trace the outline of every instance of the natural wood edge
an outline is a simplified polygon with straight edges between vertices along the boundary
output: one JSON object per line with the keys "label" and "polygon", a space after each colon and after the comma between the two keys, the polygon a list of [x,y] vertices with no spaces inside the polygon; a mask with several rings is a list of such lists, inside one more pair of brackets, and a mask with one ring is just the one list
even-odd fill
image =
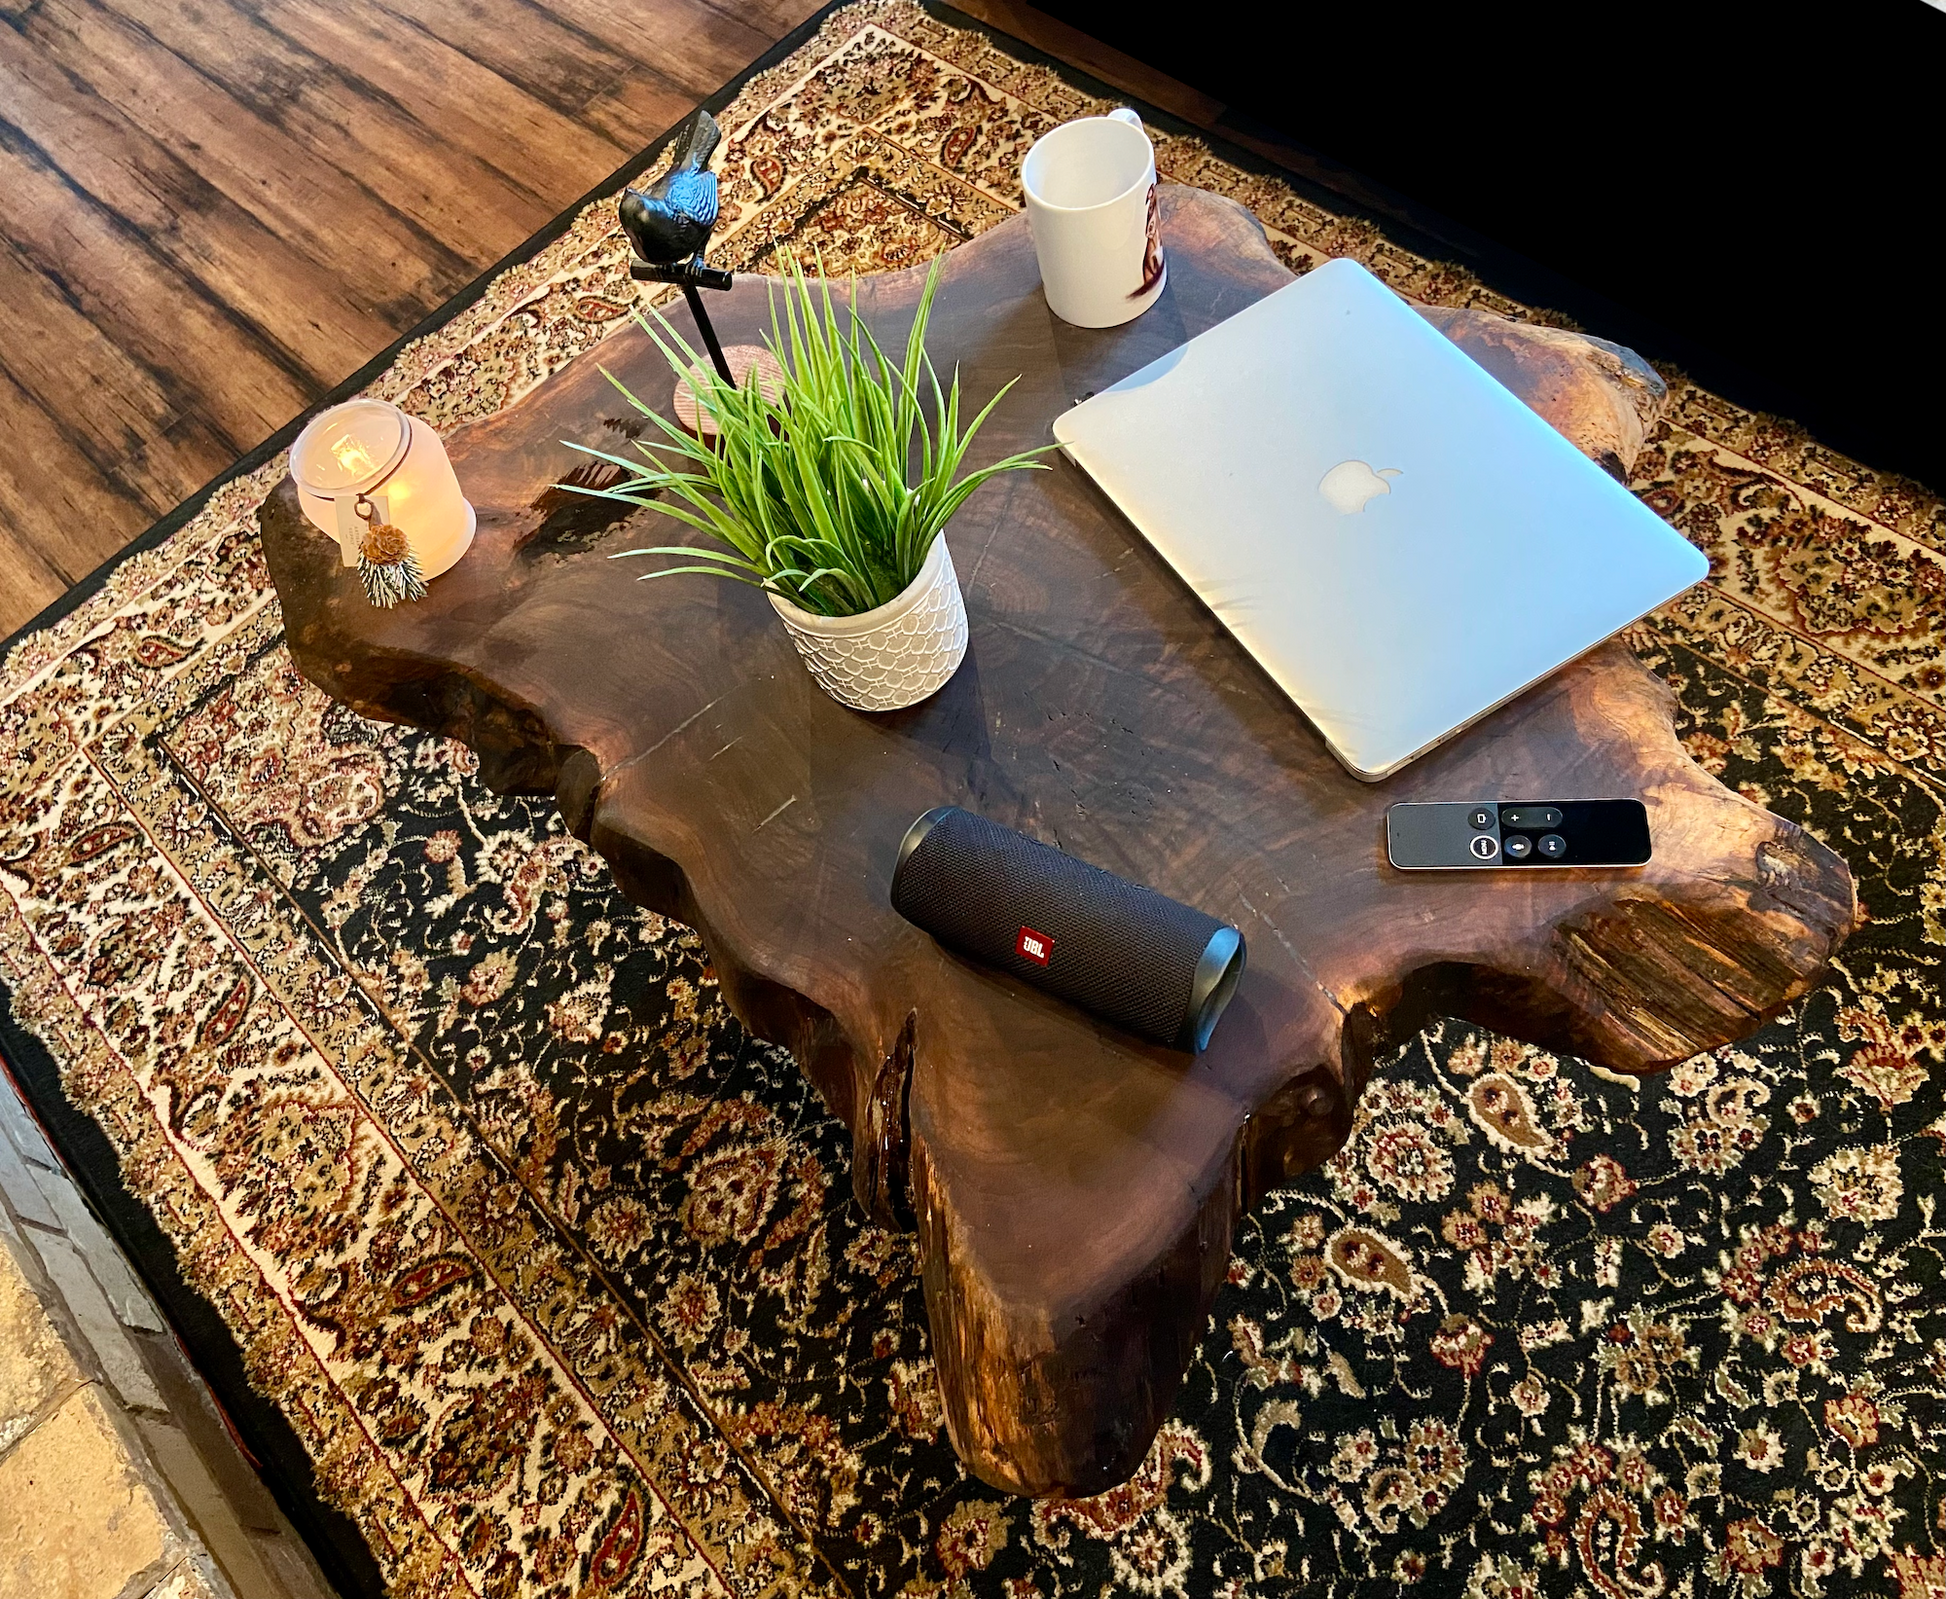
{"label": "natural wood edge", "polygon": [[[983,1302],[977,1273],[955,1270],[963,1247],[951,1208],[935,1195],[924,1139],[913,1139],[910,1160],[926,1299],[949,1434],[960,1457],[983,1481],[1008,1493],[1083,1498],[1122,1483],[1140,1466],[1202,1340],[1210,1306],[1227,1273],[1239,1195],[1235,1183],[1217,1183],[1185,1229],[1157,1251],[1150,1269],[1105,1299],[1059,1314],[1060,1326],[1017,1327],[1007,1306]],[[1092,1431],[1078,1439],[1072,1422],[1087,1417]]]}
{"label": "natural wood edge", "polygon": [[1610,474],[1624,483],[1644,441],[1666,404],[1669,389],[1659,373],[1635,352],[1599,338],[1537,323],[1522,322],[1479,308],[1417,305],[1418,312]]}

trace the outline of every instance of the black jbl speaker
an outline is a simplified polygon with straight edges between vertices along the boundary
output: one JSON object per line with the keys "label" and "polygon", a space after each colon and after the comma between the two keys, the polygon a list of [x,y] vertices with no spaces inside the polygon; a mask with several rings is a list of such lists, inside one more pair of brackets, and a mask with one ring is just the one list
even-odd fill
{"label": "black jbl speaker", "polygon": [[955,806],[928,810],[907,830],[890,888],[893,908],[950,948],[1001,969],[1104,1018],[1167,1046],[1202,1051],[1243,972],[1247,952],[1240,932],[1217,919]]}

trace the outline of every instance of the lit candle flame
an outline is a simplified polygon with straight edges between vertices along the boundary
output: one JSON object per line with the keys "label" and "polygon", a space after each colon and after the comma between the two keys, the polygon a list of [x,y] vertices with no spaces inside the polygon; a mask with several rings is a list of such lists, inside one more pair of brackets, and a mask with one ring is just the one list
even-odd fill
{"label": "lit candle flame", "polygon": [[354,437],[346,437],[335,442],[331,447],[338,462],[348,473],[361,476],[377,471],[377,464],[360,440]]}

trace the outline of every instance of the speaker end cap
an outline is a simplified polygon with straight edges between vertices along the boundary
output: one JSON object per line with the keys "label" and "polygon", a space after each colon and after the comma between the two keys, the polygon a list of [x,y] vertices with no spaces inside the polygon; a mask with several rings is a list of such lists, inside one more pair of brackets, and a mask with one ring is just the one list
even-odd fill
{"label": "speaker end cap", "polygon": [[957,813],[960,808],[950,805],[940,805],[932,808],[920,815],[909,827],[898,850],[891,882],[891,895],[895,909],[899,908],[899,880],[908,861],[936,825],[950,815]]}
{"label": "speaker end cap", "polygon": [[1233,995],[1247,963],[1247,948],[1239,930],[1226,925],[1218,928],[1206,945],[1195,969],[1180,1046],[1196,1054],[1206,1049],[1218,1021]]}

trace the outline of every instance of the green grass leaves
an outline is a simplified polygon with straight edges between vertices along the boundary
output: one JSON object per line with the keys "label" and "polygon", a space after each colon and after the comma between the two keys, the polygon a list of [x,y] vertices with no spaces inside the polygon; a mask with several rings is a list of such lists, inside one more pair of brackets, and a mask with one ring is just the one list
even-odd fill
{"label": "green grass leaves", "polygon": [[674,519],[702,537],[698,541],[625,551],[616,556],[665,556],[678,560],[643,577],[705,572],[765,587],[815,615],[856,615],[891,601],[916,578],[941,530],[975,489],[1002,472],[1040,468],[1035,458],[1051,445],[964,472],[967,449],[1013,383],[1008,383],[962,428],[959,374],[943,389],[924,346],[942,263],[932,263],[900,364],[890,362],[856,311],[855,292],[841,312],[825,279],[809,281],[797,261],[785,258],[786,277],[773,286],[770,349],[785,370],[781,395],[768,399],[754,381],[741,389],[724,382],[660,314],[637,320],[678,374],[686,374],[718,428],[714,440],[699,440],[653,411],[604,369],[604,375],[662,436],[635,446],[648,464],[572,443],[570,447],[626,469],[629,477],[607,489],[557,487],[640,505]]}

